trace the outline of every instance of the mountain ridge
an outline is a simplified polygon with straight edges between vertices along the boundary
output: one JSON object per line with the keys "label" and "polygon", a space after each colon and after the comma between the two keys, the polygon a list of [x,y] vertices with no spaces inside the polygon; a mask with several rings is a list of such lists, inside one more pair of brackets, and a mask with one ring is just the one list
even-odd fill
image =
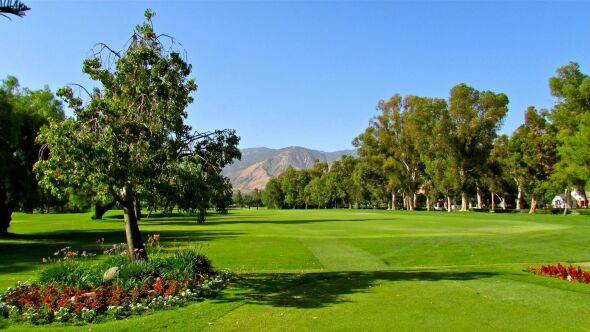
{"label": "mountain ridge", "polygon": [[229,178],[233,186],[234,190],[239,190],[243,192],[249,192],[255,189],[263,189],[270,178],[278,175],[285,171],[289,166],[299,169],[310,169],[316,161],[332,163],[336,160],[340,159],[342,155],[357,155],[356,150],[343,150],[331,152],[327,152],[305,148],[300,146],[290,146],[285,148],[275,149],[263,147],[247,148],[241,149],[242,155],[242,160],[234,160],[234,162],[223,170],[223,174]]}

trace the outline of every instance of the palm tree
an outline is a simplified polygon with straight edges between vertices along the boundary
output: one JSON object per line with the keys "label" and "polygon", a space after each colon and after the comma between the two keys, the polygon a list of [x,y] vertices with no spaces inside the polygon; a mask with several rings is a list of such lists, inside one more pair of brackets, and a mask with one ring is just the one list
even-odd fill
{"label": "palm tree", "polygon": [[25,12],[31,9],[19,0],[0,0],[0,15],[9,18],[6,14],[10,14],[15,15],[21,17],[25,16]]}

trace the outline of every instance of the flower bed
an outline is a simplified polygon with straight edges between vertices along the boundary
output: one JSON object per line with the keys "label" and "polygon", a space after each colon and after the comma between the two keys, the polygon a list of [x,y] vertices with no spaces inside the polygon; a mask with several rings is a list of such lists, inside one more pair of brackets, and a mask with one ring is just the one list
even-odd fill
{"label": "flower bed", "polygon": [[551,264],[543,266],[543,265],[536,268],[532,266],[529,266],[529,271],[535,274],[540,275],[545,275],[550,276],[564,280],[567,280],[571,282],[579,282],[587,284],[590,284],[590,273],[585,270],[582,270],[580,266],[576,268],[570,264],[567,268],[559,263],[556,265],[551,265]]}
{"label": "flower bed", "polygon": [[152,282],[127,290],[113,285],[102,285],[97,288],[76,289],[59,284],[45,285],[34,283],[21,283],[0,295],[0,314],[15,321],[28,321],[34,324],[39,324],[55,322],[71,322],[78,321],[91,322],[101,315],[106,315],[117,319],[152,309],[163,308],[181,304],[215,294],[225,286],[229,278],[228,273],[222,273],[212,277],[207,277],[197,281],[187,279],[179,281],[171,278],[159,277]]}
{"label": "flower bed", "polygon": [[80,253],[68,247],[60,249],[50,258],[45,258],[41,261],[50,265],[41,274],[39,280],[32,282],[22,282],[0,294],[0,316],[19,322],[26,321],[35,324],[42,324],[56,322],[91,322],[105,318],[118,319],[150,310],[171,307],[218,293],[231,280],[231,275],[228,271],[218,272],[212,270],[210,261],[204,256],[192,250],[183,250],[167,256],[161,255],[159,249],[159,235],[155,235],[146,241],[156,250],[149,262],[137,261],[129,261],[123,246],[116,245],[105,251],[106,259],[94,261],[86,260],[94,254]]}

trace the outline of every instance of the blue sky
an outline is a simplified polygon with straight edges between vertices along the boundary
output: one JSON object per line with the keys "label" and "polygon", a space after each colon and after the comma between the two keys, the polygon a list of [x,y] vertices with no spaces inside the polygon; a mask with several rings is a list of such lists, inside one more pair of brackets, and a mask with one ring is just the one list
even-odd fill
{"label": "blue sky", "polygon": [[234,2],[170,1],[23,1],[33,9],[24,18],[0,19],[0,76],[16,75],[24,87],[39,88],[47,85],[53,90],[72,82],[82,84],[89,88],[95,85],[81,73],[81,65],[95,43],[104,42],[116,49],[121,49],[149,6],[157,13],[154,22],[156,32],[172,35],[184,46],[199,88],[189,109],[189,123],[196,129],[235,128],[242,139],[241,148],[263,146],[275,148],[296,145],[329,151],[352,148],[351,140],[365,129],[378,101],[395,93],[442,97],[446,98],[452,85],[464,82],[478,89],[506,93],[510,99],[510,110],[501,132],[510,134],[523,120],[524,111],[529,104],[546,109],[554,104],[546,83],[558,67],[570,61],[578,61],[585,73],[590,73],[590,2],[508,2],[488,2],[306,1],[238,1]]}

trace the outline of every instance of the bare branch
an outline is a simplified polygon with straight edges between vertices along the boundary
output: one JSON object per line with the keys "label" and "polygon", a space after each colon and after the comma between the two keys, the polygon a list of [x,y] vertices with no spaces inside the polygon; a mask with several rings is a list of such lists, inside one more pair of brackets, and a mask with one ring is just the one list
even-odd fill
{"label": "bare branch", "polygon": [[106,48],[109,51],[118,58],[120,58],[120,52],[115,51],[112,49],[107,45],[103,43],[98,43],[93,47],[99,46],[100,48],[100,50],[94,54],[98,53],[102,53]]}
{"label": "bare branch", "polygon": [[75,83],[68,83],[65,85],[71,86],[75,86],[85,91],[90,98],[92,98],[92,94],[83,86],[79,84]]}

